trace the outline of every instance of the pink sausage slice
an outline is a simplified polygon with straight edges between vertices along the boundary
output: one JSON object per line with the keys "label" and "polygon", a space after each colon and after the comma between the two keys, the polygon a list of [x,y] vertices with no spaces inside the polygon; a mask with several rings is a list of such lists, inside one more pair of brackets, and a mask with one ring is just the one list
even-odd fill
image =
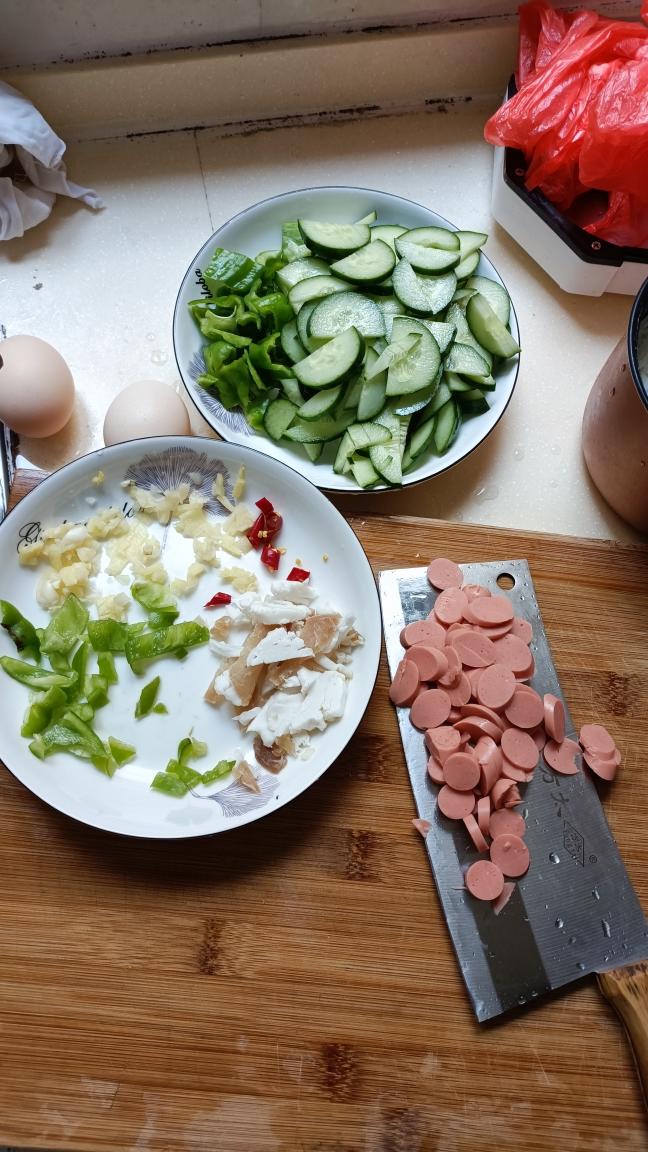
{"label": "pink sausage slice", "polygon": [[459,708],[467,703],[471,697],[471,689],[470,682],[467,676],[462,672],[454,685],[447,686],[445,690],[449,696],[452,707]]}
{"label": "pink sausage slice", "polygon": [[443,765],[443,772],[446,783],[455,791],[466,792],[472,792],[478,786],[480,778],[480,767],[474,756],[470,752],[461,751],[450,754]]}
{"label": "pink sausage slice", "polygon": [[580,753],[579,745],[573,740],[568,738],[559,744],[550,738],[543,751],[544,758],[549,767],[560,774],[567,775],[574,775],[578,773],[579,769],[576,758]]}
{"label": "pink sausage slice", "polygon": [[594,724],[582,725],[579,736],[581,745],[588,751],[600,757],[612,754],[615,749],[615,741],[607,730],[602,725]]}
{"label": "pink sausage slice", "polygon": [[445,630],[436,620],[427,619],[410,622],[401,632],[401,642],[406,648],[418,644],[426,644],[439,649],[443,648],[445,641]]}
{"label": "pink sausage slice", "polygon": [[418,670],[413,662],[403,659],[399,664],[389,690],[389,699],[397,706],[401,707],[410,705],[415,700],[420,682]]}
{"label": "pink sausage slice", "polygon": [[475,802],[474,793],[457,791],[446,784],[440,790],[437,798],[437,802],[440,810],[447,818],[455,820],[463,820],[466,815],[471,815]]}
{"label": "pink sausage slice", "polygon": [[521,803],[521,796],[516,784],[513,785],[506,794],[503,807],[507,809],[513,808]]}
{"label": "pink sausage slice", "polygon": [[525,685],[520,685],[516,683],[513,695],[511,699],[504,709],[504,714],[509,723],[520,729],[528,730],[534,729],[544,721],[544,707],[543,700],[535,690]]}
{"label": "pink sausage slice", "polygon": [[518,617],[514,617],[511,626],[511,634],[522,640],[525,644],[529,645],[533,637],[533,632],[531,624],[523,618]]}
{"label": "pink sausage slice", "polygon": [[518,682],[523,682],[531,680],[534,676],[536,670],[534,656],[531,654],[528,668],[524,672],[515,673]]}
{"label": "pink sausage slice", "polygon": [[428,774],[434,783],[442,787],[446,782],[442,766],[439,761],[438,762],[432,754],[427,761],[427,770]]}
{"label": "pink sausage slice", "polygon": [[497,658],[496,646],[488,637],[480,635],[473,631],[464,631],[456,633],[452,640],[452,645],[458,653],[464,668],[484,668],[495,663]]}
{"label": "pink sausage slice", "polygon": [[[515,786],[514,782],[502,776],[495,782],[490,793],[492,807],[497,810],[505,807],[512,791]],[[518,802],[519,800],[519,791],[518,793]]]}
{"label": "pink sausage slice", "polygon": [[528,783],[533,777],[533,772],[521,770],[511,764],[507,758],[503,755],[502,772],[502,776],[517,783]]}
{"label": "pink sausage slice", "polygon": [[484,669],[469,669],[465,672],[468,678],[471,686],[471,690],[473,699],[476,699],[477,695],[479,680]]}
{"label": "pink sausage slice", "polygon": [[508,667],[516,674],[525,674],[529,671],[533,658],[527,645],[520,639],[513,635],[509,634],[492,642],[497,662],[501,663]]}
{"label": "pink sausage slice", "polygon": [[460,735],[453,726],[448,725],[428,730],[425,736],[425,743],[428,751],[434,754],[441,765],[443,765],[448,756],[460,749],[461,739]]}
{"label": "pink sausage slice", "polygon": [[490,820],[490,827],[492,838],[502,835],[511,835],[522,838],[526,831],[526,824],[524,819],[520,814],[507,809],[502,809],[492,813]]}
{"label": "pink sausage slice", "polygon": [[499,915],[509,901],[515,889],[516,885],[510,881],[505,881],[501,895],[497,899],[492,902],[493,911],[495,915]]}
{"label": "pink sausage slice", "polygon": [[477,899],[488,901],[496,900],[502,893],[504,885],[504,876],[500,868],[491,861],[481,860],[471,865],[466,874],[465,881],[468,891]]}
{"label": "pink sausage slice", "polygon": [[[427,689],[417,696],[412,705],[410,715],[411,720],[414,726],[422,730],[437,727],[445,723],[450,713],[451,703],[447,693],[441,689]],[[410,665],[413,661],[404,661]]]}
{"label": "pink sausage slice", "polygon": [[489,834],[490,824],[491,806],[490,797],[486,795],[477,800],[477,820],[479,828],[485,838]]}
{"label": "pink sausage slice", "polygon": [[546,693],[543,698],[544,712],[544,725],[547,732],[548,736],[559,744],[563,742],[565,738],[565,710],[562,701],[550,693]]}
{"label": "pink sausage slice", "polygon": [[475,848],[479,853],[488,852],[488,845],[479,827],[478,823],[472,815],[464,817],[464,823]]}
{"label": "pink sausage slice", "polygon": [[467,595],[458,587],[450,587],[439,593],[433,608],[435,616],[441,623],[447,626],[462,621],[464,610],[468,604]]}
{"label": "pink sausage slice", "polygon": [[468,733],[470,737],[477,741],[484,736],[489,737],[494,743],[499,744],[502,734],[502,729],[491,721],[487,719],[474,715],[467,715],[455,723],[454,727],[461,733]]}
{"label": "pink sausage slice", "polygon": [[501,747],[503,755],[516,768],[526,773],[534,770],[538,764],[539,754],[535,742],[527,732],[514,728],[507,728],[501,736]]}
{"label": "pink sausage slice", "polygon": [[463,575],[461,570],[457,564],[446,558],[438,557],[431,561],[427,569],[427,578],[430,584],[435,588],[439,590],[445,590],[452,587],[460,588],[463,582]]}
{"label": "pink sausage slice", "polygon": [[490,854],[492,862],[500,869],[504,876],[516,878],[525,874],[528,869],[530,860],[528,847],[520,837],[509,834],[495,836],[490,846]]}
{"label": "pink sausage slice", "polygon": [[412,824],[417,831],[424,837],[427,835],[431,827],[431,822],[425,819],[416,818],[412,819]]}
{"label": "pink sausage slice", "polygon": [[418,669],[420,680],[425,682],[437,680],[439,676],[447,672],[448,666],[447,658],[441,650],[426,644],[416,644],[406,650],[405,659],[414,661]]}
{"label": "pink sausage slice", "polygon": [[495,641],[502,638],[510,633],[512,624],[509,623],[497,626],[487,626],[474,624],[474,628],[479,628],[480,633]]}
{"label": "pink sausage slice", "polygon": [[547,735],[543,725],[540,725],[539,727],[530,731],[529,733],[534,741],[539,752],[542,752],[547,740]]}
{"label": "pink sausage slice", "polygon": [[462,671],[461,661],[459,656],[455,649],[448,645],[442,649],[448,663],[448,668],[446,673],[439,677],[439,683],[445,687],[456,686]]}
{"label": "pink sausage slice", "polygon": [[[478,682],[477,693],[479,703],[496,710],[506,707],[513,697],[517,686],[514,674],[511,670],[499,664],[495,664],[483,670]],[[491,597],[492,601],[497,598]],[[483,603],[487,602],[484,598]]]}
{"label": "pink sausage slice", "polygon": [[465,593],[469,602],[479,597],[486,597],[491,595],[490,591],[485,587],[479,584],[462,584],[462,589]]}
{"label": "pink sausage slice", "polygon": [[[497,713],[483,705],[474,702],[470,702],[460,708],[462,715],[467,716],[476,716],[490,721],[498,727],[503,732],[505,724]],[[467,674],[470,679],[469,673]]]}
{"label": "pink sausage slice", "polygon": [[504,596],[477,597],[470,604],[471,615],[474,622],[486,626],[497,626],[513,622],[514,617],[513,608],[509,600]]}
{"label": "pink sausage slice", "polygon": [[584,751],[583,758],[593,773],[600,778],[607,782],[611,782],[615,778],[621,758],[619,752],[617,760],[610,758],[600,758],[587,751]]}

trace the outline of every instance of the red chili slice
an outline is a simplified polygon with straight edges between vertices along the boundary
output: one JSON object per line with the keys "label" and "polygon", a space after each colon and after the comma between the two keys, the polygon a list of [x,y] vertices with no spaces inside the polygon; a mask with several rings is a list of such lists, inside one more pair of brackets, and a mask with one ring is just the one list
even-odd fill
{"label": "red chili slice", "polygon": [[265,543],[261,553],[261,562],[272,571],[277,571],[278,569],[281,558],[281,554],[279,550],[269,543]]}
{"label": "red chili slice", "polygon": [[223,592],[218,592],[203,606],[206,608],[221,606],[230,604],[232,600],[232,596],[230,594]]}
{"label": "red chili slice", "polygon": [[256,505],[260,510],[263,514],[267,515],[274,512],[274,506],[267,498],[263,497],[256,501]]}
{"label": "red chili slice", "polygon": [[293,567],[286,578],[288,581],[297,582],[306,582],[310,577],[310,572],[299,567]]}

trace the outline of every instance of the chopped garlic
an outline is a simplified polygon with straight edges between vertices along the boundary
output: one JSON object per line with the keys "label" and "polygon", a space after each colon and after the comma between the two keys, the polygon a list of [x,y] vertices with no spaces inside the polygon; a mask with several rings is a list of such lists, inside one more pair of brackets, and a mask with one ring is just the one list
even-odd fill
{"label": "chopped garlic", "polygon": [[98,617],[102,619],[108,618],[113,620],[122,621],[126,620],[129,610],[131,602],[130,598],[123,593],[119,593],[115,595],[101,596],[95,598]]}
{"label": "chopped garlic", "polygon": [[243,568],[235,567],[221,569],[221,576],[224,581],[232,584],[236,591],[241,593],[258,590],[258,581],[256,575]]}
{"label": "chopped garlic", "polygon": [[220,546],[224,551],[233,556],[238,558],[250,551],[251,547],[250,543],[243,537],[235,538],[224,533],[222,533],[220,541]]}
{"label": "chopped garlic", "polygon": [[250,509],[244,504],[238,504],[231,514],[222,522],[222,526],[223,532],[229,535],[237,535],[246,533],[253,524],[256,518]]}
{"label": "chopped garlic", "polygon": [[119,509],[110,506],[90,518],[87,524],[87,529],[89,536],[98,541],[102,541],[118,535],[124,535],[129,529]]}
{"label": "chopped garlic", "polygon": [[205,499],[199,495],[193,494],[189,499],[188,503],[179,508],[174,523],[174,527],[179,534],[187,538],[206,537],[216,538],[219,534],[219,528],[211,522],[204,510]]}
{"label": "chopped garlic", "polygon": [[190,486],[185,483],[175,489],[154,493],[134,486],[131,493],[138,506],[141,513],[154,519],[164,526],[169,524],[180,507],[188,499],[190,492]]}
{"label": "chopped garlic", "polygon": [[223,474],[222,473],[218,473],[212,485],[212,494],[216,499],[227,511],[232,512],[234,511],[234,507],[225,494]]}
{"label": "chopped garlic", "polygon": [[206,567],[202,564],[193,561],[188,567],[185,580],[177,579],[172,581],[170,586],[172,594],[182,596],[193,592],[197,587],[201,577],[206,572]]}
{"label": "chopped garlic", "polygon": [[19,550],[18,554],[20,566],[28,567],[36,567],[44,557],[44,542],[42,539],[27,544]]}
{"label": "chopped garlic", "polygon": [[198,537],[193,540],[193,549],[196,560],[210,567],[219,567],[218,548],[216,542],[205,537]]}
{"label": "chopped garlic", "polygon": [[246,487],[246,472],[245,465],[241,465],[233,489],[233,497],[235,502],[240,501],[244,495]]}
{"label": "chopped garlic", "polygon": [[98,470],[96,474],[92,478],[91,482],[93,486],[97,487],[101,487],[104,483],[105,479],[105,475],[103,470]]}

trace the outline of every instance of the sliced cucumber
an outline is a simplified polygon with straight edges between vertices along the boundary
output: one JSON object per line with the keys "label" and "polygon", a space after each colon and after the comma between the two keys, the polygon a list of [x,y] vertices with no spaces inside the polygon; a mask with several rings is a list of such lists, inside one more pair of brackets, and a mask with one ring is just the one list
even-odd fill
{"label": "sliced cucumber", "polygon": [[285,265],[277,271],[276,277],[283,291],[288,294],[289,290],[302,280],[318,275],[328,274],[328,266],[323,259],[315,257],[305,257]]}
{"label": "sliced cucumber", "polygon": [[417,415],[417,426],[436,413],[452,398],[452,394],[446,382],[443,378],[433,398],[423,411]]}
{"label": "sliced cucumber", "polygon": [[337,336],[352,327],[366,338],[380,337],[385,335],[385,326],[382,312],[376,303],[359,293],[346,290],[321,301],[311,314],[307,330],[311,339],[319,341]]}
{"label": "sliced cucumber", "polygon": [[293,309],[297,314],[304,304],[312,300],[321,299],[335,293],[348,290],[348,286],[346,282],[338,278],[328,275],[316,275],[300,281],[288,292],[288,299]]}
{"label": "sliced cucumber", "polygon": [[412,434],[409,439],[408,446],[409,453],[412,460],[416,459],[431,443],[433,439],[436,420],[434,415],[423,422]]}
{"label": "sliced cucumber", "polygon": [[394,360],[388,368],[386,393],[387,397],[409,395],[432,387],[436,381],[441,361],[439,349],[431,333],[417,323],[410,325],[407,318],[400,317],[394,319],[392,330],[392,342],[403,350],[403,354]]}
{"label": "sliced cucumber", "polygon": [[285,397],[298,408],[304,403],[304,399],[297,381],[294,377],[282,377],[280,381]]}
{"label": "sliced cucumber", "polygon": [[333,465],[333,471],[337,474],[342,474],[348,471],[350,466],[350,458],[354,450],[354,446],[347,429],[343,434]]}
{"label": "sliced cucumber", "polygon": [[[393,296],[393,280],[391,275],[383,280],[370,285],[370,292],[374,297],[387,296]],[[380,299],[375,302],[380,303]]]}
{"label": "sliced cucumber", "polygon": [[454,394],[466,393],[471,391],[476,387],[473,381],[464,379],[462,376],[452,371],[446,371],[444,374],[444,379],[451,393]]}
{"label": "sliced cucumber", "polygon": [[280,343],[283,350],[286,355],[294,364],[305,357],[307,353],[299,337],[296,320],[294,319],[287,322],[281,330],[280,339]]}
{"label": "sliced cucumber", "polygon": [[354,223],[370,226],[374,225],[377,219],[377,213],[375,210],[371,210],[370,212]]}
{"label": "sliced cucumber", "polygon": [[462,261],[468,256],[478,251],[486,242],[488,238],[488,234],[478,232],[462,230],[458,230],[455,234],[459,241],[461,261]]}
{"label": "sliced cucumber", "polygon": [[263,417],[263,426],[269,437],[276,441],[281,440],[297,414],[297,407],[287,399],[280,397],[270,402]]}
{"label": "sliced cucumber", "polygon": [[[454,338],[456,329],[453,324],[442,322],[432,321],[422,318],[404,317],[400,313],[394,320],[405,319],[410,326],[419,326],[428,330],[433,336],[439,348],[440,354],[444,354]],[[393,335],[391,339],[397,339]]]}
{"label": "sliced cucumber", "polygon": [[379,422],[359,422],[348,426],[347,433],[351,440],[355,451],[363,451],[377,445],[384,444],[390,441],[391,435],[389,429]]}
{"label": "sliced cucumber", "polygon": [[510,298],[505,288],[497,281],[481,276],[472,276],[467,282],[466,287],[477,291],[485,298],[503,325],[508,325],[510,317]]}
{"label": "sliced cucumber", "polygon": [[394,242],[397,237],[405,233],[408,230],[402,226],[386,224],[388,225],[377,225],[371,228],[371,235],[372,241],[380,239],[391,246],[394,252],[396,251]]}
{"label": "sliced cucumber", "polygon": [[302,238],[311,250],[321,255],[329,257],[341,257],[357,250],[369,242],[371,237],[369,225],[364,223],[348,224],[342,224],[300,219],[298,225]]}
{"label": "sliced cucumber", "polygon": [[395,242],[397,251],[400,257],[409,261],[415,271],[426,274],[431,273],[438,273],[454,267],[459,264],[459,252],[418,244],[409,240],[410,232],[398,238]]}
{"label": "sliced cucumber", "polygon": [[435,277],[424,277],[417,274],[408,261],[401,259],[397,264],[393,273],[394,293],[405,307],[411,309],[414,313],[428,316],[439,312],[448,305],[457,286],[456,276],[452,270]]}
{"label": "sliced cucumber", "polygon": [[346,430],[350,423],[354,421],[354,413],[347,413],[337,418],[326,416],[317,421],[303,421],[296,419],[286,432],[284,438],[293,442],[302,444],[326,442],[338,439]]}
{"label": "sliced cucumber", "polygon": [[454,270],[458,280],[461,281],[466,278],[473,275],[477,268],[480,260],[480,252],[472,252],[463,259],[459,263]]}
{"label": "sliced cucumber", "polygon": [[324,449],[324,442],[312,443],[305,442],[303,447],[309,459],[314,463],[318,461]]}
{"label": "sliced cucumber", "polygon": [[402,460],[405,448],[409,418],[396,416],[393,412],[385,411],[377,420],[389,430],[390,438],[387,443],[373,447],[369,449],[369,457],[373,466],[377,471],[388,483],[398,485],[402,484]]}
{"label": "sliced cucumber", "polygon": [[434,437],[433,435],[435,450],[439,455],[443,455],[451,446],[458,434],[461,423],[460,412],[454,400],[450,399],[437,413],[435,420]]}
{"label": "sliced cucumber", "polygon": [[479,415],[489,411],[489,404],[483,392],[479,388],[474,388],[469,391],[459,394],[456,398],[460,406],[463,413],[467,415]]}
{"label": "sliced cucumber", "polygon": [[410,230],[407,235],[408,241],[424,246],[437,248],[460,253],[460,242],[456,232],[445,228],[430,226],[432,227],[421,227]]}
{"label": "sliced cucumber", "polygon": [[457,289],[453,295],[452,303],[459,302],[465,303],[476,290],[460,286]]}
{"label": "sliced cucumber", "polygon": [[495,391],[497,383],[495,379],[492,375],[484,376],[480,376],[476,374],[468,375],[468,378],[473,386],[477,387],[483,391]]}
{"label": "sliced cucumber", "polygon": [[299,311],[296,318],[297,330],[300,341],[305,350],[305,355],[316,350],[319,345],[310,338],[308,331],[308,324],[313,311],[320,301],[317,298],[304,304]]}
{"label": "sliced cucumber", "polygon": [[370,420],[378,415],[385,408],[387,375],[386,371],[368,379],[368,374],[378,357],[377,353],[372,348],[368,347],[361,377],[362,382],[357,411],[357,418],[359,422]]}
{"label": "sliced cucumber", "polygon": [[505,325],[500,319],[480,291],[468,301],[466,316],[469,325],[477,340],[491,353],[504,358],[509,358],[519,352],[520,348]]}
{"label": "sliced cucumber", "polygon": [[335,262],[331,265],[331,270],[334,274],[359,285],[378,283],[391,275],[396,261],[392,248],[382,240],[378,239],[371,242],[350,255]]}
{"label": "sliced cucumber", "polygon": [[331,388],[321,390],[307,400],[299,409],[297,413],[298,418],[304,420],[316,420],[329,413],[333,410],[339,399],[343,389],[342,385],[337,385]]}
{"label": "sliced cucumber", "polygon": [[[364,379],[361,369],[360,373],[349,381],[341,403],[342,409],[348,409],[357,410]],[[365,359],[370,349],[368,348],[365,354]]]}
{"label": "sliced cucumber", "polygon": [[393,294],[382,299],[377,300],[376,302],[383,315],[385,326],[385,333],[388,339],[391,337],[391,327],[394,316],[403,314],[403,305]]}
{"label": "sliced cucumber", "polygon": [[401,416],[411,416],[426,408],[433,398],[438,387],[438,383],[428,388],[401,398],[394,410],[397,415]]}
{"label": "sliced cucumber", "polygon": [[354,478],[359,486],[364,489],[369,488],[380,482],[380,476],[369,459],[362,457],[358,457],[352,461],[351,468]]}
{"label": "sliced cucumber", "polygon": [[344,381],[360,362],[364,354],[364,341],[355,327],[349,327],[294,366],[294,371],[297,378],[304,386],[314,389],[322,389]]}
{"label": "sliced cucumber", "polygon": [[469,345],[488,363],[488,371],[492,372],[493,360],[492,355],[477,341],[467,321],[464,309],[456,303],[451,303],[446,312],[446,321],[452,323],[456,326],[456,332],[455,341],[463,345]]}
{"label": "sliced cucumber", "polygon": [[487,361],[472,346],[455,341],[445,358],[445,371],[462,374],[474,373],[484,376],[488,375],[489,369]]}

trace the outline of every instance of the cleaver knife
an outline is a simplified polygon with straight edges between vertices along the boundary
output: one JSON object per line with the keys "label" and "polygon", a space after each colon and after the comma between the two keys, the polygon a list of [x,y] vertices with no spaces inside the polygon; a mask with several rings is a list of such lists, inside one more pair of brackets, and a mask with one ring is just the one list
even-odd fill
{"label": "cleaver knife", "polygon": [[[526,820],[531,865],[500,914],[495,915],[490,904],[473,899],[464,887],[464,871],[478,856],[461,822],[447,821],[436,805],[437,788],[427,775],[423,734],[412,726],[407,708],[396,709],[409,776],[419,816],[431,822],[425,844],[442,907],[467,990],[478,1021],[484,1022],[594,972],[604,995],[611,1003],[626,1026],[646,1101],[648,1099],[648,924],[629,879],[589,773],[559,777],[541,758],[531,782],[524,789],[521,811]],[[577,739],[555,670],[527,561],[513,561],[462,565],[465,581],[485,585],[493,594],[507,594],[517,615],[531,623],[536,671],[531,684],[541,695],[548,692],[560,698],[565,706],[567,735]],[[388,662],[392,678],[403,653],[399,637],[404,624],[428,615],[437,596],[426,578],[426,567],[381,571],[379,585]]]}

